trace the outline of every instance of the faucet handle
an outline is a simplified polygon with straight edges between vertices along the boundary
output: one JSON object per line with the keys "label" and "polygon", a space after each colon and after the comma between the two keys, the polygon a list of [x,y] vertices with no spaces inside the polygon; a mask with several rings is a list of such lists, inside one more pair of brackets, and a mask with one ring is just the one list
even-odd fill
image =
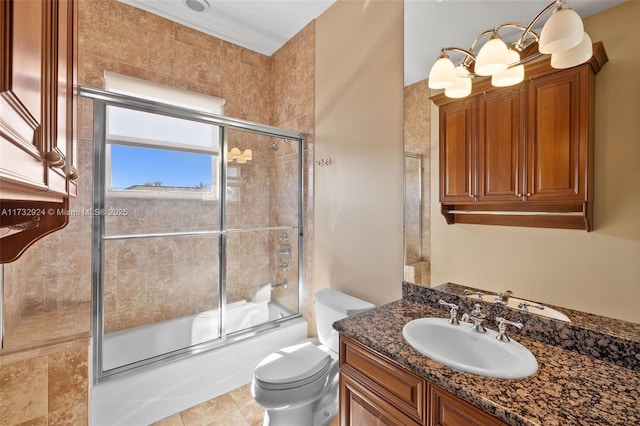
{"label": "faucet handle", "polygon": [[459,310],[459,306],[453,303],[449,303],[441,299],[439,302],[440,305],[448,306],[450,309],[450,318],[448,322],[453,325],[458,325],[459,323],[458,319],[457,318],[457,311]]}
{"label": "faucet handle", "polygon": [[496,317],[496,321],[498,324],[498,334],[495,339],[506,343],[510,341],[510,338],[506,334],[506,326],[509,325],[517,327],[518,329],[522,329],[524,325],[521,321],[513,322],[506,319],[502,317]]}
{"label": "faucet handle", "polygon": [[520,302],[518,305],[518,308],[524,311],[528,311],[528,307],[534,307],[538,309],[543,310],[545,309],[545,307],[539,304],[533,303],[524,302]]}
{"label": "faucet handle", "polygon": [[478,299],[478,300],[482,300],[482,299],[485,295],[486,294],[479,291],[475,291],[468,289],[464,289],[464,293],[470,295],[476,295]]}

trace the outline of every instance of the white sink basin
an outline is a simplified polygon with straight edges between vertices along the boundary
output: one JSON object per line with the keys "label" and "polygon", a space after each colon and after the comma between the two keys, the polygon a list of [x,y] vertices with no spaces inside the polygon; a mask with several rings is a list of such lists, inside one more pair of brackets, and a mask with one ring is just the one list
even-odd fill
{"label": "white sink basin", "polygon": [[[536,314],[567,322],[571,322],[569,318],[564,314],[552,308],[530,301],[514,297],[510,297],[506,306],[515,309],[520,309],[519,305],[522,303],[528,304],[527,311]],[[497,296],[491,294],[487,294],[482,297],[482,300],[492,303]],[[477,300],[477,296],[473,295],[469,295],[467,296]],[[539,308],[535,306],[542,306],[543,310]]]}
{"label": "white sink basin", "polygon": [[402,332],[404,338],[412,347],[422,354],[455,370],[490,377],[512,379],[523,378],[534,374],[538,368],[538,364],[532,353],[526,348],[514,340],[503,342],[496,339],[497,333],[489,329],[484,333],[479,333],[471,330],[470,324],[464,323],[457,325],[450,325],[447,318],[422,318],[411,321],[404,326]]}

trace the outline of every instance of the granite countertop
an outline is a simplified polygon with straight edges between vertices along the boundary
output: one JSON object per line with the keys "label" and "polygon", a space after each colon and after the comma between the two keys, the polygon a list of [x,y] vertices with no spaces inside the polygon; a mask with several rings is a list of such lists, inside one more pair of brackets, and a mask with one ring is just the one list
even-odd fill
{"label": "granite countertop", "polygon": [[380,307],[336,322],[334,328],[345,336],[359,342],[440,387],[511,425],[589,425],[640,425],[640,372],[583,354],[521,336],[511,336],[531,351],[538,361],[539,367],[535,375],[522,379],[495,379],[455,371],[420,354],[405,341],[402,335],[402,328],[409,321],[423,317],[446,317],[446,313],[426,305],[402,299]]}

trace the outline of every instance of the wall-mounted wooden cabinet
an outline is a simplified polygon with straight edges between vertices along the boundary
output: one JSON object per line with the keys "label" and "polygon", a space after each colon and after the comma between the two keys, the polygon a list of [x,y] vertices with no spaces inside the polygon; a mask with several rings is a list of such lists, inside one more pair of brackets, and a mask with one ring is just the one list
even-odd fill
{"label": "wall-mounted wooden cabinet", "polygon": [[491,426],[504,426],[504,423],[446,391],[428,382],[423,378],[401,367],[349,338],[340,335],[340,426],[352,426],[370,425],[374,426],[397,425],[470,426],[474,425]]}
{"label": "wall-mounted wooden cabinet", "polygon": [[[76,196],[78,175],[76,166],[75,129],[76,104],[73,99],[76,82],[76,25],[77,7],[74,0],[8,1],[0,3],[1,43],[2,52],[0,70],[0,214],[0,254],[0,263],[15,260],[29,243],[67,224],[67,215],[61,214],[68,206],[68,196]],[[28,231],[20,231],[21,227],[31,227]],[[45,212],[55,212],[51,216]]]}
{"label": "wall-mounted wooden cabinet", "polygon": [[585,64],[565,70],[557,70],[550,67],[548,60],[533,63],[526,68],[527,80],[516,86],[505,88],[492,88],[487,80],[480,80],[470,97],[460,100],[450,99],[441,94],[431,98],[439,106],[440,162],[440,194],[441,210],[448,223],[470,223],[584,229],[590,231],[592,227],[593,193],[593,139],[595,76],[607,60],[602,44],[594,44],[594,57]]}

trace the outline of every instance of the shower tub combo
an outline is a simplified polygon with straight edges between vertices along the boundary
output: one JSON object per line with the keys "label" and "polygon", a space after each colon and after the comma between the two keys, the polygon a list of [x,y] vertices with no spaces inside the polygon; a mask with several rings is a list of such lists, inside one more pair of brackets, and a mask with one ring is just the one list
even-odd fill
{"label": "shower tub combo", "polygon": [[[258,362],[270,353],[304,339],[308,332],[302,309],[303,218],[302,213],[303,134],[226,117],[219,114],[172,105],[169,99],[159,102],[160,95],[131,95],[81,87],[78,93],[93,100],[94,139],[93,186],[94,211],[114,213],[93,216],[93,335],[91,425],[149,424],[249,383]],[[157,165],[153,175],[137,176],[148,164]],[[125,177],[135,175],[135,181],[126,181]],[[190,175],[188,183],[179,179]]]}

